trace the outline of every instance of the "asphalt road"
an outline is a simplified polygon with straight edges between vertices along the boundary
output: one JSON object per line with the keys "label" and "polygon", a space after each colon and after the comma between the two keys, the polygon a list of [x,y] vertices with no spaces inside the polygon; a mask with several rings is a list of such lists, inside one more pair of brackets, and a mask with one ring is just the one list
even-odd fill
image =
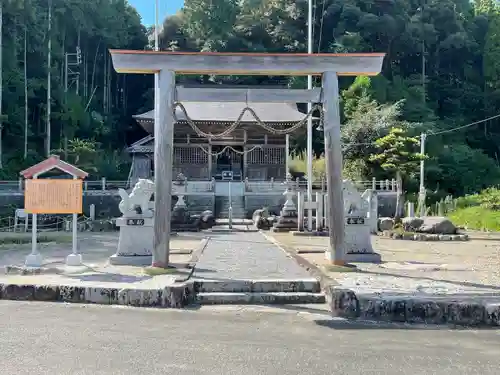
{"label": "asphalt road", "polygon": [[71,374],[100,375],[148,375],[161,374],[190,375],[204,374],[213,375],[313,375],[406,374],[419,375],[500,374],[500,330],[457,330],[386,325],[347,323],[314,313],[299,313],[289,310],[221,307],[186,311],[142,309],[99,306],[0,301],[0,374],[11,375]]}

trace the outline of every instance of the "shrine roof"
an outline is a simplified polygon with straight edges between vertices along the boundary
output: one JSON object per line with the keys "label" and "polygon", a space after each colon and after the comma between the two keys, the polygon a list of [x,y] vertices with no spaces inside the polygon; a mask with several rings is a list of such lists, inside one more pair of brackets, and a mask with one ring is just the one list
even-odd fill
{"label": "shrine roof", "polygon": [[[227,122],[234,122],[240,115],[243,109],[248,106],[254,110],[257,115],[262,121],[272,123],[284,123],[301,121],[306,116],[298,110],[296,104],[282,103],[255,103],[233,102],[187,102],[183,104],[189,117],[194,121]],[[134,116],[137,121],[154,121],[154,110]],[[180,107],[176,107],[176,117],[180,121],[187,120]],[[243,122],[255,122],[254,117],[247,111],[243,117]]]}
{"label": "shrine roof", "polygon": [[52,155],[45,160],[30,167],[20,172],[20,174],[25,178],[32,178],[39,175],[47,172],[51,170],[56,169],[71,175],[82,179],[87,177],[88,173],[68,163],[61,160],[58,155]]}

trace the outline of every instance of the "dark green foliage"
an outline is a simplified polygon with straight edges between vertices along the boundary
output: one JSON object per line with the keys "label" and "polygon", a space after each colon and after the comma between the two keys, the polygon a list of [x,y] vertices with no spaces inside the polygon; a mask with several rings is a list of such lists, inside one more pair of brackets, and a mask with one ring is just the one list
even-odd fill
{"label": "dark green foliage", "polygon": [[[382,75],[368,79],[341,78],[344,143],[369,143],[385,136],[392,127],[403,127],[410,138],[424,131],[431,134],[500,114],[500,20],[496,2],[492,0],[380,0],[316,0],[314,12],[314,52],[383,52],[387,53]],[[95,149],[94,155],[106,156],[92,159],[86,154],[85,161],[94,177],[114,173],[115,178],[126,178],[128,161],[123,158],[123,147],[143,135],[130,116],[152,108],[152,77],[112,74],[106,79],[106,48],[151,49],[147,39],[153,30],[142,27],[137,13],[123,0],[53,0],[52,122],[53,148],[72,158],[69,142],[65,147],[64,136],[75,142],[84,141]],[[3,108],[0,120],[4,123],[3,169],[0,178],[13,178],[23,166],[42,158],[45,132],[47,55],[47,0],[4,0],[3,51]],[[307,1],[285,0],[186,0],[184,10],[165,20],[159,43],[163,50],[192,51],[307,52]],[[426,186],[432,191],[458,195],[477,191],[500,182],[500,118],[461,130],[428,137]],[[64,52],[74,52],[79,37],[87,68],[87,90],[83,96],[84,77],[82,72],[80,95],[64,95],[62,70]],[[305,78],[242,76],[222,77],[190,76],[178,78],[179,82],[250,84],[287,84],[291,87],[306,87]],[[359,145],[345,147],[346,166],[363,165],[364,177],[393,178],[368,160],[376,151],[374,146]],[[29,161],[23,161],[24,107],[24,83],[23,62],[25,25],[28,37]],[[318,156],[323,153],[322,132],[315,129],[313,145]],[[304,132],[294,141],[299,153],[305,147]],[[410,175],[404,189],[414,190],[418,185]],[[104,90],[104,82],[111,88]]]}

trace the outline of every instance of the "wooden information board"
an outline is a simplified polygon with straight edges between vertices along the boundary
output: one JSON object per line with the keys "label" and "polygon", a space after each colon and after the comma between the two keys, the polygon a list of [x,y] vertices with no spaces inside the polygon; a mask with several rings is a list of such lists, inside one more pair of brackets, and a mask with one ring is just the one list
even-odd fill
{"label": "wooden information board", "polygon": [[83,209],[83,184],[81,179],[29,179],[25,181],[25,211],[34,214],[63,214],[82,213]]}

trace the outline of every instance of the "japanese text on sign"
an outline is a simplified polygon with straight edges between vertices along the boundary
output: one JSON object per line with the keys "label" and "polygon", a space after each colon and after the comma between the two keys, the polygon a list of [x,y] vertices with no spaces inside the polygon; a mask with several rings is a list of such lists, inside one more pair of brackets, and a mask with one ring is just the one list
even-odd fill
{"label": "japanese text on sign", "polygon": [[82,180],[42,179],[36,179],[32,180],[26,180],[25,195],[25,211],[30,213],[43,214],[59,214],[82,213],[83,199],[83,191]]}

